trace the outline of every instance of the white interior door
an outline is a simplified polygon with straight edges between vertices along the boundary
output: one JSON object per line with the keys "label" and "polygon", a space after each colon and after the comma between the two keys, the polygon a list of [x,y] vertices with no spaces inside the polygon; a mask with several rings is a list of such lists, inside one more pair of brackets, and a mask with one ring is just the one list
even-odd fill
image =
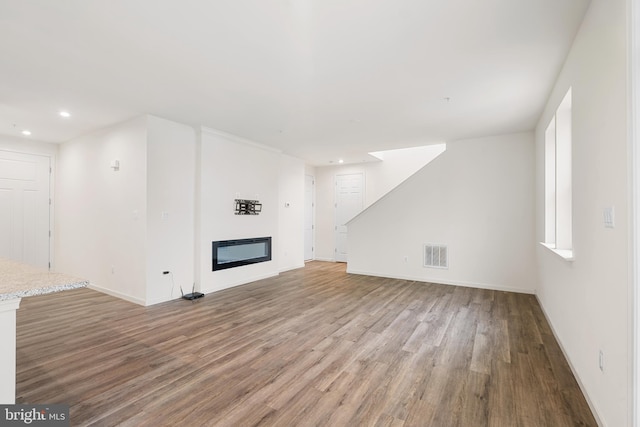
{"label": "white interior door", "polygon": [[50,246],[50,198],[49,191],[50,169],[50,157],[10,152],[0,150],[0,257],[12,259],[40,267],[49,268],[50,256],[49,250]]}
{"label": "white interior door", "polygon": [[359,173],[353,174],[336,175],[335,216],[335,230],[336,238],[335,259],[339,262],[346,262],[348,249],[347,246],[347,228],[346,223],[362,211],[364,202],[363,189],[363,174]]}
{"label": "white interior door", "polygon": [[314,259],[314,240],[313,242],[314,226],[314,177],[309,175],[305,175],[305,184],[304,231],[304,257],[305,261]]}

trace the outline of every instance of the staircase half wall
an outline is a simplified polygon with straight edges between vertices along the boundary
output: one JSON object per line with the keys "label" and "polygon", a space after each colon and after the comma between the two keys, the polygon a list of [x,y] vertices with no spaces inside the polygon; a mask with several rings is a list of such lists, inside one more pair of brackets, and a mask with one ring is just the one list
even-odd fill
{"label": "staircase half wall", "polygon": [[[348,223],[348,241],[349,253],[347,272],[352,273],[529,293],[535,291],[535,223],[534,138],[533,133],[522,133],[446,143],[447,150]],[[447,260],[444,266],[439,261],[430,267],[425,267],[425,252],[434,257],[433,247],[446,247]]]}

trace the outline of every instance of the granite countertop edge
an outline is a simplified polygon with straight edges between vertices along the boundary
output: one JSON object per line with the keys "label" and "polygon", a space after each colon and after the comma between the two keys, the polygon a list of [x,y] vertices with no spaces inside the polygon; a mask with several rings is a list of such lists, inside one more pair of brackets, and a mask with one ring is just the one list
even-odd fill
{"label": "granite countertop edge", "polygon": [[0,293],[0,301],[10,300],[19,298],[43,295],[58,292],[76,289],[86,287],[89,285],[89,281],[84,280],[77,282],[48,286],[4,293]]}

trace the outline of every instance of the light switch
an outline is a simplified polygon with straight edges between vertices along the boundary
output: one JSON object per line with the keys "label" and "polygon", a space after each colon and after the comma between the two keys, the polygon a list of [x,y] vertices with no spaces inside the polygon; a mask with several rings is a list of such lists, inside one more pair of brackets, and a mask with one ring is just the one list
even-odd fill
{"label": "light switch", "polygon": [[163,221],[167,221],[169,218],[169,212],[163,211],[161,215]]}
{"label": "light switch", "polygon": [[607,228],[614,228],[615,226],[615,212],[614,207],[608,207],[603,209],[603,218],[604,226]]}

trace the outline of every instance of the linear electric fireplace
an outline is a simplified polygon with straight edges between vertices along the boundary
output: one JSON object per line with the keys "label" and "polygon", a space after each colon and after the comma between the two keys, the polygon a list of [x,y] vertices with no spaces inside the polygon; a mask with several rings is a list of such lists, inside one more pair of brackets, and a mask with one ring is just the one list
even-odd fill
{"label": "linear electric fireplace", "polygon": [[268,261],[272,260],[271,253],[271,237],[262,237],[260,238],[240,239],[234,240],[216,241],[212,242],[212,257],[213,265],[212,270],[215,271]]}

